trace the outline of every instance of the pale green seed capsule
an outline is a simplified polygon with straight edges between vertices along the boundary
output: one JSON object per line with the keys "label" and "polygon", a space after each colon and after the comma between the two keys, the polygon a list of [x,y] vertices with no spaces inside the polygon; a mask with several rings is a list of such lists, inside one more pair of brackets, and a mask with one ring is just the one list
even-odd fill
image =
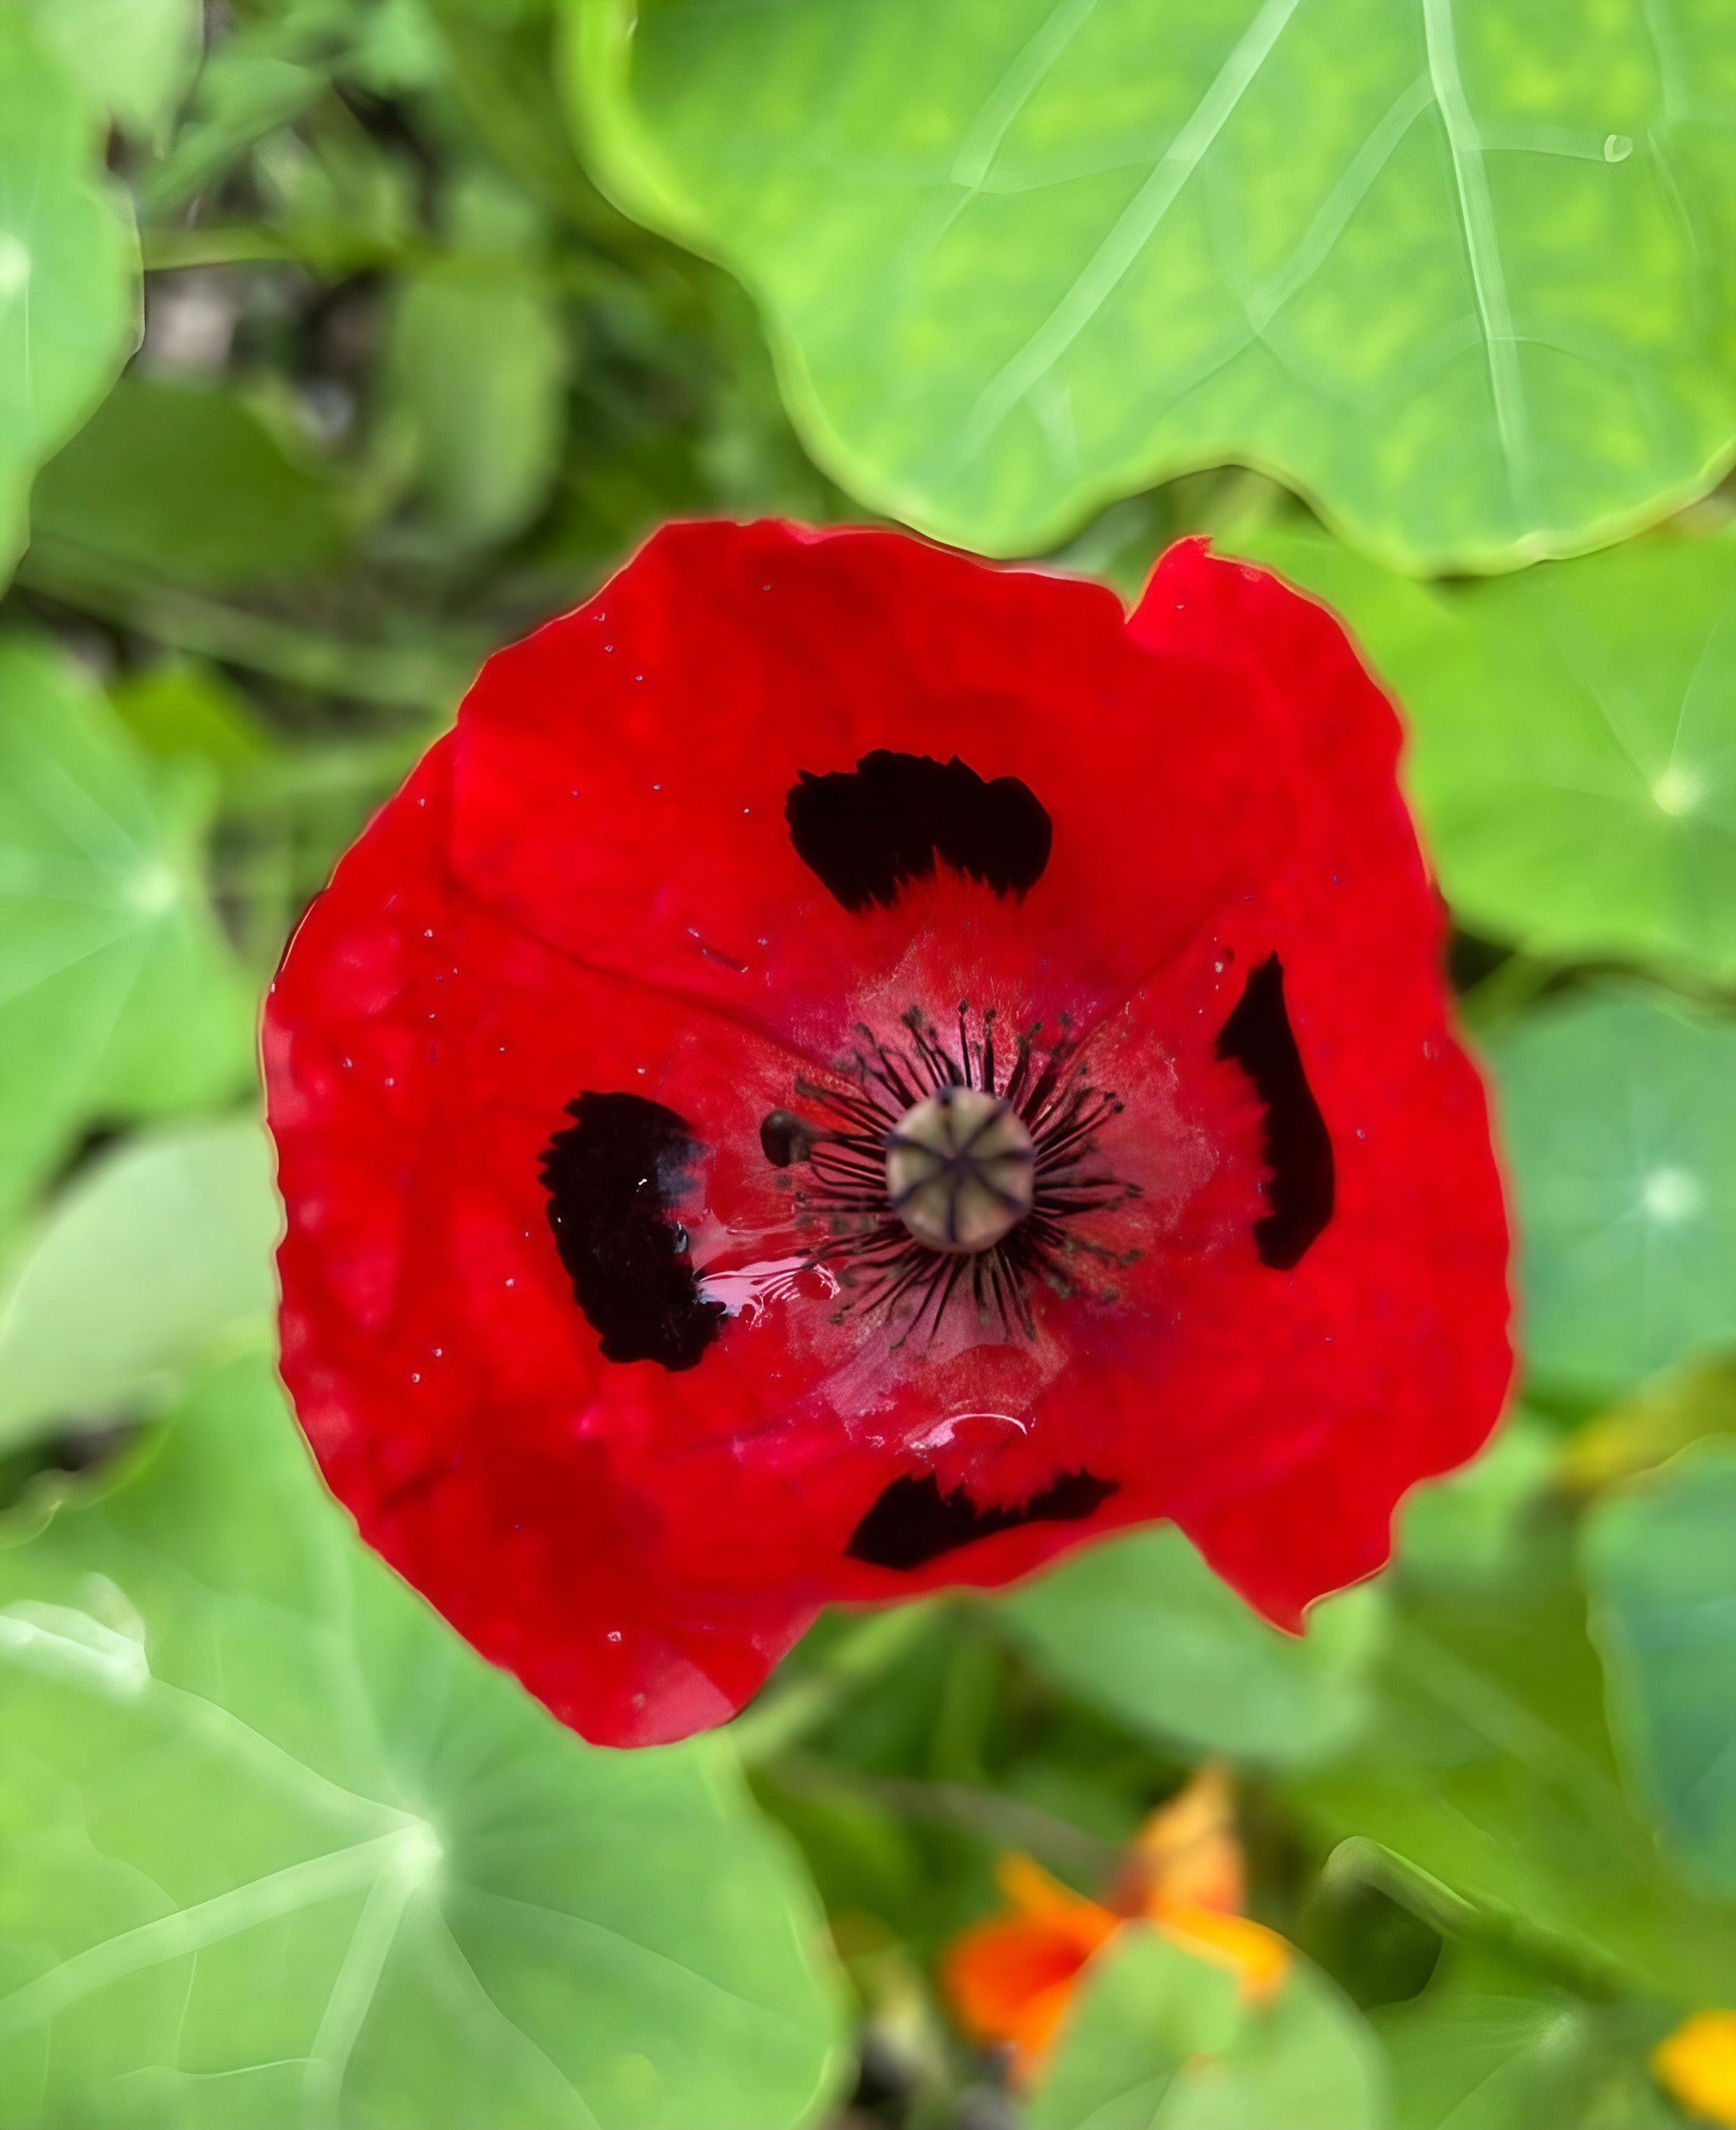
{"label": "pale green seed capsule", "polygon": [[1007,1103],[981,1088],[947,1087],[910,1108],[886,1138],[886,1174],[893,1208],[912,1236],[926,1248],[943,1252],[974,1254],[991,1248],[1010,1232],[1031,1210],[1034,1189],[1034,1148],[1027,1128]]}

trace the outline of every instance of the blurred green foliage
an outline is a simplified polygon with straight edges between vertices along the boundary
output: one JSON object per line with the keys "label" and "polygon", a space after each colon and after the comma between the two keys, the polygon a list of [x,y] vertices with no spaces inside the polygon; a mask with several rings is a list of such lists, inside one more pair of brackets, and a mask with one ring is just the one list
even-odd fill
{"label": "blurred green foliage", "polygon": [[1257,1617],[1205,1566],[1188,1541],[1172,1527],[1159,1527],[1107,1542],[1063,1563],[1004,1600],[1004,1616],[1024,1637],[1040,1670],[1136,1731],[1188,1754],[1222,1754],[1257,1766],[1298,1766],[1327,1758],[1342,1749],[1371,1715],[1368,1680],[1384,1628],[1384,1607],[1372,1588],[1345,1593],[1316,1609],[1305,1640],[1288,1636]]}
{"label": "blurred green foliage", "polygon": [[1333,1986],[1306,1968],[1292,1973],[1271,2010],[1261,2013],[1239,2002],[1234,1977],[1181,1950],[1155,1931],[1130,1929],[1104,1955],[1083,2008],[1071,2025],[1028,2114],[1030,2130],[1246,2130],[1251,2124],[1282,2122],[1300,2130],[1376,2130],[1385,2118],[1384,2070],[1370,2032]]}
{"label": "blurred green foliage", "polygon": [[[1736,440],[1729,246],[1736,213],[1736,17],[1723,3],[1321,0],[15,0],[0,10],[0,2127],[586,2126],[586,2130],[1662,2130],[1682,2120],[1648,2060],[1688,2011],[1736,2001],[1736,548],[1717,473]],[[1410,781],[1455,923],[1452,965],[1505,1117],[1520,1252],[1525,1404],[1483,1460],[1406,1504],[1394,1569],[1320,1608],[1301,1641],[1267,1628],[1168,1530],[1124,1537],[1006,1596],[821,1622],[756,1708],[710,1741],[623,1759],[564,1733],[364,1552],[319,1488],[267,1370],[275,1209],[254,1098],[256,1005],[301,909],[497,644],[584,597],[665,517],[887,514],[992,553],[1031,553],[1132,587],[1168,537],[1203,528],[1336,605],[1410,715]],[[1096,1894],[1143,1816],[1210,1755],[1233,1766],[1255,1914],[1299,1955],[1270,2008],[1160,1935],[1130,1929],[1093,1968],[1052,2061],[1022,2092],[951,2027],[935,1978],[948,1940],[992,1910],[996,1856],[1016,1849]]]}
{"label": "blurred green foliage", "polygon": [[1726,825],[1736,809],[1736,750],[1726,705],[1736,684],[1736,620],[1729,602],[1736,543],[1719,510],[1696,536],[1675,529],[1585,559],[1477,581],[1431,586],[1383,571],[1314,530],[1255,522],[1235,544],[1316,593],[1349,619],[1367,653],[1400,696],[1411,722],[1409,779],[1444,885],[1461,922],[1488,937],[1562,961],[1616,959],[1660,965],[1683,981],[1728,986],[1736,977],[1736,843]]}
{"label": "blurred green foliage", "polygon": [[29,9],[14,5],[0,16],[0,569],[8,569],[25,540],[25,500],[33,471],[69,436],[112,384],[133,338],[137,309],[137,248],[124,196],[102,170],[100,115],[76,75]]}

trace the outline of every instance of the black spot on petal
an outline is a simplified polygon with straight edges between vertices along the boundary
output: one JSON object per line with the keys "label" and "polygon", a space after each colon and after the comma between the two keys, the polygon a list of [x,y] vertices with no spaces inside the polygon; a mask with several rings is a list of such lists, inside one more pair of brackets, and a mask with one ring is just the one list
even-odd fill
{"label": "black spot on petal", "polygon": [[956,757],[943,764],[927,757],[877,750],[862,758],[854,770],[815,775],[804,770],[786,799],[786,817],[795,852],[846,909],[856,913],[875,904],[891,908],[906,882],[931,876],[941,861],[1001,893],[1021,896],[1043,875],[1054,839],[1050,816],[1026,784],[1009,776],[987,781]]}
{"label": "black spot on petal", "polygon": [[1334,1203],[1334,1158],[1330,1135],[1310,1086],[1285,1006],[1282,965],[1274,954],[1249,974],[1241,998],[1217,1037],[1217,1055],[1238,1063],[1249,1076],[1266,1108],[1265,1157],[1271,1173],[1267,1191],[1270,1210],[1255,1224],[1255,1241],[1262,1262],[1277,1270],[1294,1268],[1331,1219]]}
{"label": "black spot on petal", "polygon": [[686,1235],[670,1212],[702,1148],[682,1118],[664,1106],[633,1094],[587,1092],[567,1107],[575,1124],[555,1134],[542,1157],[540,1173],[556,1246],[581,1311],[600,1337],[602,1355],[611,1361],[652,1360],[674,1372],[693,1367],[721,1332],[724,1307],[701,1300]]}
{"label": "black spot on petal", "polygon": [[976,1541],[1032,1522],[1083,1521],[1118,1490],[1118,1483],[1081,1470],[1060,1475],[1046,1488],[1021,1504],[978,1506],[963,1487],[944,1494],[935,1475],[908,1473],[888,1483],[859,1523],[845,1550],[848,1557],[892,1570],[912,1570]]}

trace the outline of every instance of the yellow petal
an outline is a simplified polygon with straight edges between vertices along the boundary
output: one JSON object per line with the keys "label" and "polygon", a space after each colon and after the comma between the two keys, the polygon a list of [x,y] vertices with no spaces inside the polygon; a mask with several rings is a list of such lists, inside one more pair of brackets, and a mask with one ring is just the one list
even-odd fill
{"label": "yellow petal", "polygon": [[1132,1844],[1120,1889],[1123,1904],[1130,1912],[1154,1914],[1172,1903],[1232,1914],[1240,1911],[1245,1896],[1243,1854],[1235,1826],[1230,1777],[1222,1763],[1210,1763],[1175,1798],[1150,1816]]}
{"label": "yellow petal", "polygon": [[1152,1919],[1160,1932],[1186,1949],[1227,1966],[1236,1976],[1242,1995],[1249,2002],[1264,2005],[1275,1994],[1288,1969],[1292,1952],[1286,1940],[1259,1922],[1208,1908],[1177,1904],[1154,1911]]}
{"label": "yellow petal", "polygon": [[1660,2083],[1686,2111],[1705,2121],[1736,2130],[1736,2010],[1709,2010],[1694,2013],[1655,2050],[1651,2064]]}
{"label": "yellow petal", "polygon": [[1099,1936],[1107,1934],[1119,1919],[1099,1905],[1070,1889],[1025,1854],[1004,1854],[995,1865],[996,1884],[1011,1908],[1022,1916],[1073,1928],[1098,1928]]}

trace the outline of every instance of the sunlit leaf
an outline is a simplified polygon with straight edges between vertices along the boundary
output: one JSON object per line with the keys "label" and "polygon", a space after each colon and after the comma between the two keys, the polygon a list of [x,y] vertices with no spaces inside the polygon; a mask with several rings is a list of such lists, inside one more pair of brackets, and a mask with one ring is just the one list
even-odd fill
{"label": "sunlit leaf", "polygon": [[252,1003],[217,930],[199,878],[203,803],[195,781],[147,763],[116,721],[99,691],[64,655],[26,637],[0,641],[0,1229],[14,1216],[29,1191],[91,1121],[192,1107],[235,1091],[251,1072]]}
{"label": "sunlit leaf", "polygon": [[1618,1392],[1697,1350],[1736,1341],[1736,1028],[1700,1022],[1636,996],[1592,994],[1536,1012],[1492,1047],[1520,1233],[1524,1345],[1532,1367],[1540,1377],[1590,1392]]}
{"label": "sunlit leaf", "polygon": [[1367,1680],[1381,1636],[1381,1602],[1372,1591],[1351,1592],[1315,1610],[1305,1637],[1288,1636],[1266,1623],[1210,1571],[1181,1532],[1167,1527],[1138,1532],[1091,1549],[1010,1595],[999,1608],[1052,1678],[1159,1742],[1289,1766],[1319,1759],[1345,1744],[1369,1713]]}
{"label": "sunlit leaf", "polygon": [[53,1423],[108,1415],[198,1367],[225,1343],[248,1338],[264,1346],[275,1298],[270,1257],[279,1223],[268,1145],[257,1121],[246,1118],[166,1128],[131,1139],[82,1173],[53,1208],[0,1302],[0,1453]]}
{"label": "sunlit leaf", "polygon": [[1127,1930],[1093,1965],[1028,2111],[1029,2130],[1380,2130],[1384,2116],[1382,2066],[1367,2027],[1334,1988],[1304,1964],[1294,1963],[1271,2003],[1239,2002],[1236,1978],[1227,1968],[1187,1953],[1155,1932],[1136,1927]]}
{"label": "sunlit leaf", "polygon": [[1736,531],[1701,537],[1663,533],[1600,554],[1483,583],[1430,589],[1383,570],[1325,537],[1263,526],[1228,541],[1317,594],[1344,615],[1405,714],[1411,735],[1406,774],[1444,888],[1462,926],[1550,958],[1652,959],[1726,982],[1736,976]]}
{"label": "sunlit leaf", "polygon": [[128,1479],[0,1556],[0,2083],[13,2120],[160,2130],[488,2125],[490,2130],[778,2130],[807,2122],[832,2077],[836,2014],[828,1978],[815,1965],[818,1919],[783,1850],[755,1821],[726,1748],[716,1743],[625,1755],[587,1748],[471,1652],[360,1545],[320,1488],[262,1360],[215,1378]]}
{"label": "sunlit leaf", "polygon": [[26,502],[33,473],[82,421],[111,385],[136,335],[138,249],[130,211],[103,174],[99,120],[58,55],[47,47],[26,10],[14,4],[0,9],[0,583],[10,573],[25,538]]}
{"label": "sunlit leaf", "polygon": [[1585,1549],[1597,1636],[1609,1668],[1617,1736],[1642,1794],[1650,1799],[1664,1827],[1697,1869],[1736,1894],[1736,1447],[1708,1442],[1674,1460],[1659,1474],[1600,1503],[1589,1522]]}
{"label": "sunlit leaf", "polygon": [[1736,440],[1728,231],[1735,198],[1736,50],[1721,0],[1614,8],[1583,0],[1523,8],[1479,0],[1230,0],[1187,8],[1127,0],[572,0],[574,92],[595,166],[628,209],[732,266],[758,297],[778,345],[791,407],[817,456],[865,500],[954,542],[1000,553],[1042,548],[1095,505],[1188,469],[1232,459],[1266,466],[1302,489],[1359,542],[1402,566],[1486,566],[1594,545],[1708,485]]}

